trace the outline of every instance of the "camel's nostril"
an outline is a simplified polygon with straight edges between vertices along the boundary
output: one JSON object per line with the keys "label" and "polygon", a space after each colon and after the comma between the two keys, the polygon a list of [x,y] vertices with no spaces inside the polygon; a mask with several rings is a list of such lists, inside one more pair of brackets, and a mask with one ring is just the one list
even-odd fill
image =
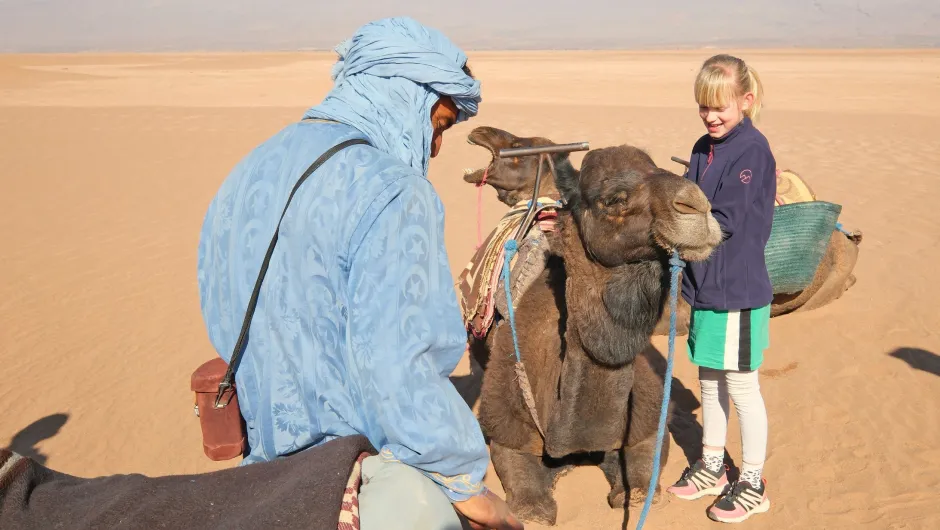
{"label": "camel's nostril", "polygon": [[675,210],[682,214],[701,214],[708,213],[702,209],[697,207],[689,202],[677,199],[673,201],[673,206]]}

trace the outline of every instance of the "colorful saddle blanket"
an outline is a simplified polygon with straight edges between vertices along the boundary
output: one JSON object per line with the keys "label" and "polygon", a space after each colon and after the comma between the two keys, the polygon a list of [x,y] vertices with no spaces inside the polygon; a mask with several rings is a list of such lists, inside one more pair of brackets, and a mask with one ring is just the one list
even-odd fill
{"label": "colorful saddle blanket", "polygon": [[[505,255],[504,246],[507,241],[515,236],[528,211],[529,201],[522,201],[513,206],[501,219],[498,224],[477,250],[458,278],[456,286],[465,326],[478,338],[484,337],[492,324],[496,314],[496,299]],[[556,209],[560,203],[553,198],[541,197],[537,200],[535,216],[525,231],[523,241],[519,241],[521,251],[510,262],[511,271],[515,268],[523,254],[522,249],[531,238],[539,239],[546,232],[554,230],[554,222],[557,216]]]}

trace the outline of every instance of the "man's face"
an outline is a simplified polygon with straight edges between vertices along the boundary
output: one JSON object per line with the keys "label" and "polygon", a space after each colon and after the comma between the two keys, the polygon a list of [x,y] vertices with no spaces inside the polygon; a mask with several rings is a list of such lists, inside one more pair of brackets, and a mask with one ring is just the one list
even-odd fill
{"label": "man's face", "polygon": [[453,102],[450,97],[442,96],[432,108],[431,115],[431,121],[433,132],[431,151],[431,158],[436,157],[440,151],[444,132],[456,123],[459,111]]}

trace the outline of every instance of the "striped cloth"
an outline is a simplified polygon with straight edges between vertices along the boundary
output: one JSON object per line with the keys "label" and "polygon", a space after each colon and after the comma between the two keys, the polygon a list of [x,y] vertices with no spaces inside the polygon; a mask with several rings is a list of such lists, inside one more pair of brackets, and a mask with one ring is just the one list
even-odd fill
{"label": "striped cloth", "polygon": [[750,371],[758,369],[762,363],[764,351],[769,347],[769,332],[770,304],[761,308],[730,311],[721,311],[692,309],[688,339],[688,353],[690,361],[699,366],[720,370]]}
{"label": "striped cloth", "polygon": [[[0,492],[7,491],[10,488],[16,483],[23,480],[25,476],[29,473],[32,461],[6,449],[0,449]],[[0,494],[0,499],[4,499],[5,495],[1,493]],[[0,509],[2,509],[2,504],[0,504]]]}
{"label": "striped cloth", "polygon": [[[496,310],[495,296],[497,291],[504,259],[504,245],[510,238],[514,237],[527,212],[529,201],[521,201],[502,217],[497,226],[485,240],[459,276],[455,286],[458,294],[465,325],[478,339],[486,335],[495,318]],[[558,201],[547,197],[540,197],[537,201],[537,212],[534,222],[538,229],[544,232],[553,230]],[[511,270],[518,262],[518,254],[510,263]]]}
{"label": "striped cloth", "polygon": [[344,492],[337,530],[359,530],[360,526],[358,494],[362,478],[362,461],[369,456],[369,452],[362,452],[357,459],[351,472]]}

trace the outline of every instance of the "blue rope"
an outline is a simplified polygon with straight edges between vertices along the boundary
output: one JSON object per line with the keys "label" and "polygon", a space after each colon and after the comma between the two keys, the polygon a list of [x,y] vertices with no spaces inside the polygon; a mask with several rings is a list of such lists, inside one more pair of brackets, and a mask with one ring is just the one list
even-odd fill
{"label": "blue rope", "polygon": [[521,355],[515,326],[514,313],[510,284],[510,263],[512,259],[518,251],[518,245],[516,239],[509,239],[504,246],[504,262],[502,272],[502,277],[504,285],[511,329],[517,362],[521,362]]}
{"label": "blue rope", "polygon": [[657,439],[653,461],[653,471],[646,498],[636,529],[641,530],[648,515],[659,476],[662,444],[665,433],[667,412],[670,398],[675,346],[675,339],[677,331],[677,319],[678,275],[686,263],[680,259],[677,251],[673,251],[673,255],[669,261],[671,274],[670,287],[670,327],[669,332],[667,366],[664,381],[664,392],[657,434]]}

